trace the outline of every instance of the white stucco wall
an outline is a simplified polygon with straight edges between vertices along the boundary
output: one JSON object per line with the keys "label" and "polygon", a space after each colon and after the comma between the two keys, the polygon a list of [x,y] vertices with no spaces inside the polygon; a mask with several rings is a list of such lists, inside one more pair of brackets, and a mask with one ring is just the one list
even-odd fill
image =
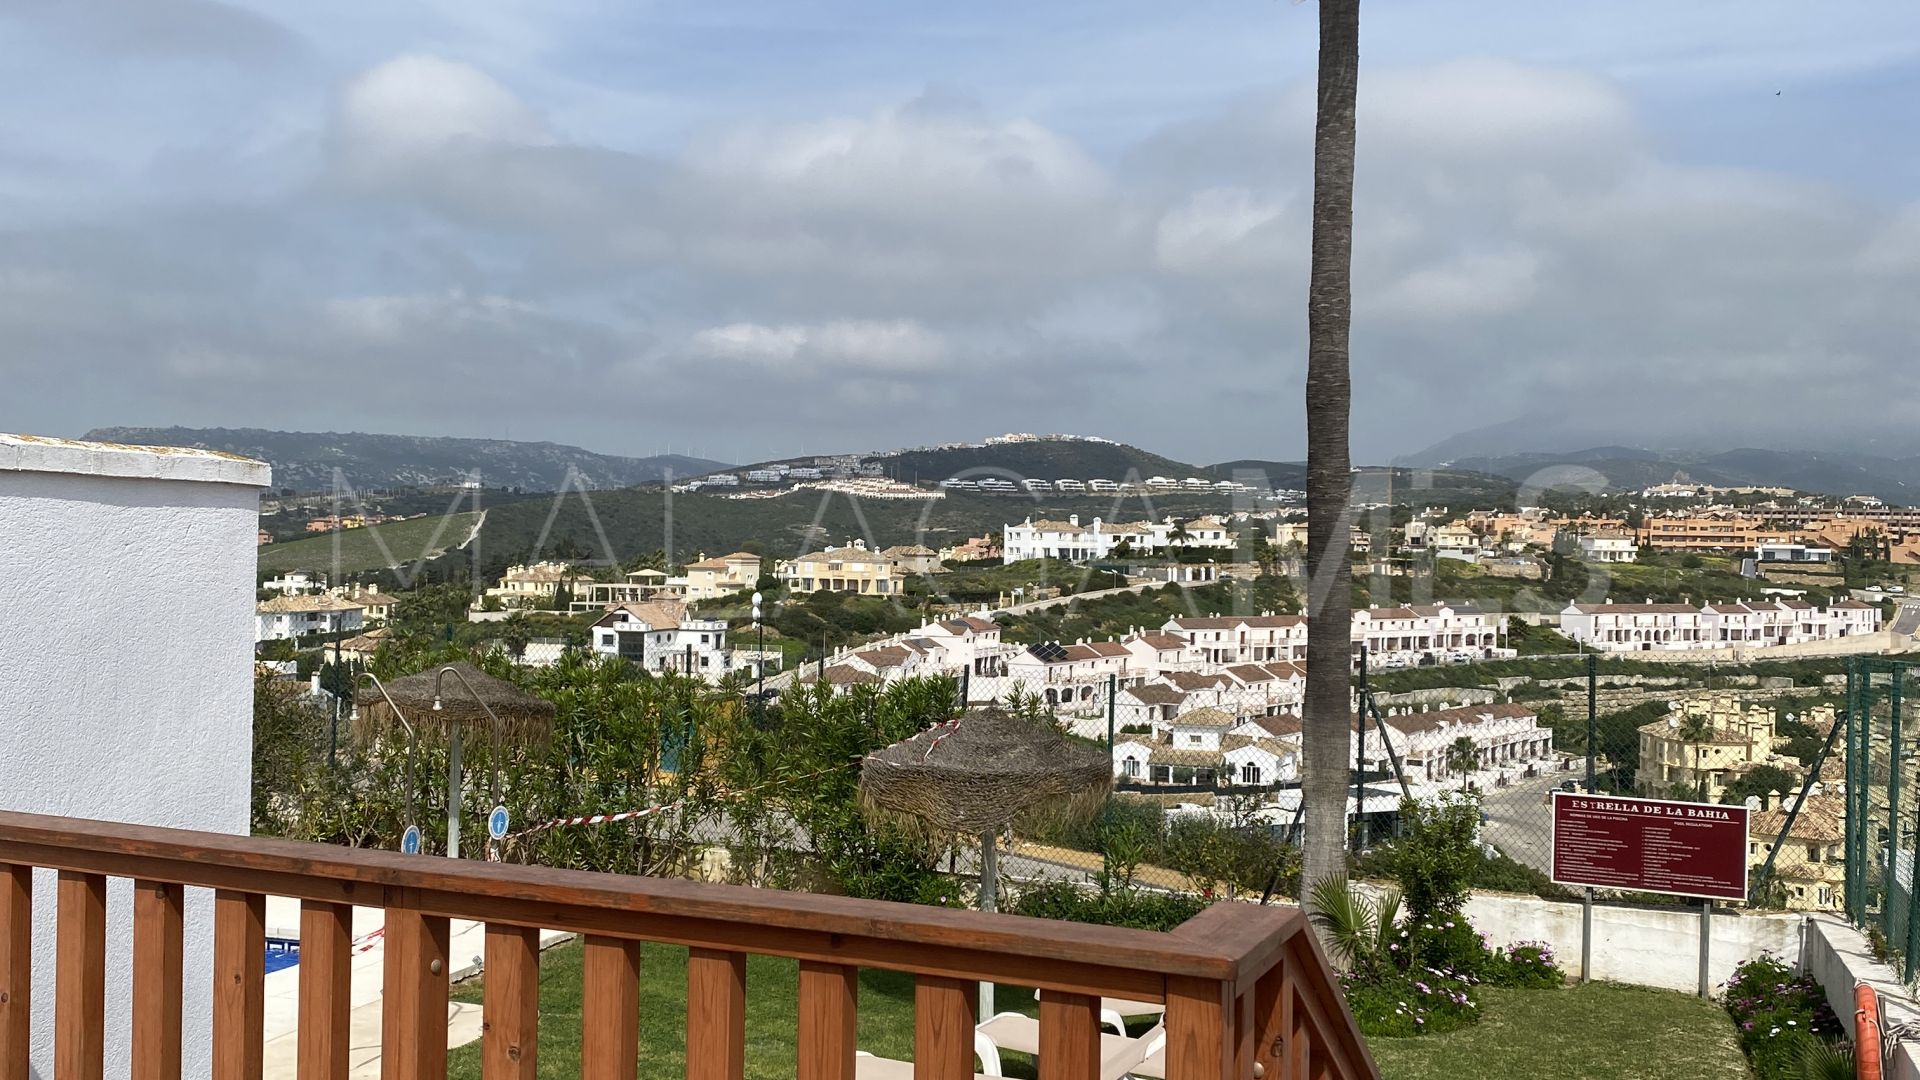
{"label": "white stucco wall", "polygon": [[[1594,905],[1592,956],[1593,978],[1682,991],[1697,990],[1701,917],[1699,908],[1649,909]],[[1465,909],[1470,921],[1498,947],[1522,941],[1546,941],[1552,945],[1562,968],[1571,975],[1578,974],[1581,953],[1582,911],[1580,903],[1482,893],[1472,896]],[[1709,976],[1716,993],[1738,963],[1768,951],[1792,963],[1800,956],[1804,916],[1793,914],[1741,914],[1718,907],[1712,920],[1713,934],[1709,952]]]}
{"label": "white stucco wall", "polygon": [[[1920,1006],[1906,990],[1894,968],[1874,959],[1867,938],[1837,915],[1823,914],[1809,917],[1805,942],[1799,959],[1802,970],[1814,977],[1824,989],[1828,1003],[1853,1037],[1854,987],[1863,981],[1873,985],[1880,998],[1886,1031],[1920,1022]],[[1890,1047],[1883,1063],[1883,1074],[1898,1080],[1920,1080],[1920,1043],[1907,1038]]]}
{"label": "white stucco wall", "polygon": [[[248,829],[254,591],[258,494],[271,478],[265,464],[202,451],[145,449],[0,434],[0,808],[237,833]],[[211,994],[211,896],[189,889],[186,908],[184,1075],[207,1074]],[[107,1077],[128,1075],[130,884],[113,879],[109,892]],[[51,1077],[55,876],[43,871],[35,879],[34,1054],[35,1078]]]}

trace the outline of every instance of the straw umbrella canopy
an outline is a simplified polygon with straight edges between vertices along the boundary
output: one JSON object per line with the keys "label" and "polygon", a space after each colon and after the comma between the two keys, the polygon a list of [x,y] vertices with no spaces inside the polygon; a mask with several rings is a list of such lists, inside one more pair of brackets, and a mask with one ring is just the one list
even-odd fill
{"label": "straw umbrella canopy", "polygon": [[972,711],[868,755],[863,761],[860,784],[862,807],[871,819],[890,822],[924,833],[980,837],[998,833],[1011,824],[1068,823],[1095,815],[1112,787],[1112,767],[1106,752],[1068,739],[1049,723],[1017,717],[995,707]]}
{"label": "straw umbrella canopy", "polygon": [[[456,725],[476,724],[486,731],[493,724],[488,709],[500,720],[500,736],[514,742],[533,743],[548,737],[556,714],[555,705],[509,682],[490,675],[467,661],[440,664],[384,684],[385,694],[370,686],[357,691],[358,723],[362,737],[388,731],[396,722],[388,698],[405,713],[405,718],[415,724],[434,724],[447,733]],[[442,668],[454,669],[443,679],[439,677]],[[437,696],[441,708],[433,708]]]}

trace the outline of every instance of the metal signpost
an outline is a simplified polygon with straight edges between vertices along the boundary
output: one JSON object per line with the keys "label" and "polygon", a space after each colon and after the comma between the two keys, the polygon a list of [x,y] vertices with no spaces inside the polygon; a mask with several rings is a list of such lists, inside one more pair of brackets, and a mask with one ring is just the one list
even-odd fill
{"label": "metal signpost", "polygon": [[[1710,986],[1708,967],[1713,900],[1745,901],[1747,897],[1748,810],[1745,806],[1697,803],[1584,793],[1554,792],[1551,880],[1564,885],[1659,893],[1700,898],[1703,902],[1700,944],[1699,994],[1708,997]],[[1583,956],[1588,954],[1589,943],[1583,939]]]}

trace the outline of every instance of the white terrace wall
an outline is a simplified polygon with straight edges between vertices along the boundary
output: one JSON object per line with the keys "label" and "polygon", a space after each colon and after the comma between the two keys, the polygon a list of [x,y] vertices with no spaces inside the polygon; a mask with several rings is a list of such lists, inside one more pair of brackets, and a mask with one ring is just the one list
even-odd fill
{"label": "white terrace wall", "polygon": [[[1666,909],[1632,908],[1595,904],[1593,922],[1593,978],[1690,992],[1698,988],[1701,915],[1698,907]],[[1527,940],[1550,943],[1563,970],[1578,975],[1583,914],[1579,903],[1476,892],[1465,908],[1469,920],[1498,948]],[[1765,951],[1794,963],[1800,956],[1803,916],[1796,914],[1747,914],[1716,908],[1709,954],[1709,981],[1716,988],[1729,977],[1736,965]]]}
{"label": "white terrace wall", "polygon": [[[1908,993],[1895,969],[1874,959],[1867,938],[1838,915],[1820,914],[1808,918],[1804,948],[1800,955],[1800,968],[1821,983],[1829,1004],[1852,1038],[1854,1010],[1854,987],[1861,982],[1873,984],[1881,1000],[1886,1032],[1920,1023],[1920,1005]],[[1883,1074],[1896,1080],[1920,1080],[1920,1043],[1905,1039],[1890,1049],[1883,1063]]]}
{"label": "white terrace wall", "polygon": [[[139,448],[0,434],[0,808],[235,833],[248,831],[257,503],[271,472],[263,463],[203,451]],[[207,1076],[211,1009],[211,897],[190,889],[185,921],[184,1075]],[[122,879],[109,886],[107,1077],[124,1077],[129,1070],[130,885]],[[37,1080],[51,1077],[55,883],[52,873],[40,872],[34,882],[33,1067]]]}

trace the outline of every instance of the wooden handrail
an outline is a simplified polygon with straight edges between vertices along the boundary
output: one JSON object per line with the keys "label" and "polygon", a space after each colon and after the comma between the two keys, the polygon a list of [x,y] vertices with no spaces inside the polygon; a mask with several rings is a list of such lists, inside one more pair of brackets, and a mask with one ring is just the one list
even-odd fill
{"label": "wooden handrail", "polygon": [[[1323,1075],[1353,1080],[1378,1076],[1303,914],[1294,908],[1215,904],[1171,934],[976,912],[686,881],[402,855],[398,853],[0,811],[0,884],[15,882],[0,911],[23,923],[17,866],[57,870],[71,879],[134,878],[146,889],[183,886],[216,889],[222,916],[214,944],[223,977],[216,1017],[250,1046],[231,1049],[233,1075],[253,1074],[258,1057],[258,898],[274,894],[304,901],[303,935],[315,938],[314,990],[302,985],[302,1018],[339,1017],[347,984],[338,965],[348,904],[387,909],[387,1068],[393,1076],[435,1075],[444,1060],[444,1041],[414,1037],[446,1008],[446,920],[487,923],[490,962],[512,955],[511,980],[485,1007],[498,1024],[484,1054],[499,1075],[527,1074],[536,1060],[531,1028],[537,961],[528,927],[575,932],[598,944],[592,974],[616,1001],[635,993],[640,940],[692,948],[690,999],[708,1002],[688,1031],[723,1056],[701,1074],[726,1078],[739,1073],[743,958],[753,952],[801,961],[807,1032],[822,1045],[801,1048],[809,1076],[851,1076],[852,971],[865,967],[911,972],[919,979],[924,1071],[971,1073],[971,1041],[956,1043],[972,1012],[970,985],[983,980],[1056,990],[1062,1006],[1042,1015],[1044,1045],[1064,1048],[1047,1074],[1080,1076],[1082,1060],[1098,1065],[1086,1038],[1093,1014],[1082,1006],[1105,995],[1168,1004],[1168,1080],[1246,1080],[1260,1062],[1270,1080]],[[621,1076],[631,1033],[618,1026],[594,1033],[608,1076]],[[316,1076],[334,1074],[345,1056],[332,1040],[303,1041],[302,1060]],[[72,1047],[75,1054],[94,1054],[99,1022],[85,1000]],[[0,1024],[0,1067],[20,1059],[10,1024]]]}

